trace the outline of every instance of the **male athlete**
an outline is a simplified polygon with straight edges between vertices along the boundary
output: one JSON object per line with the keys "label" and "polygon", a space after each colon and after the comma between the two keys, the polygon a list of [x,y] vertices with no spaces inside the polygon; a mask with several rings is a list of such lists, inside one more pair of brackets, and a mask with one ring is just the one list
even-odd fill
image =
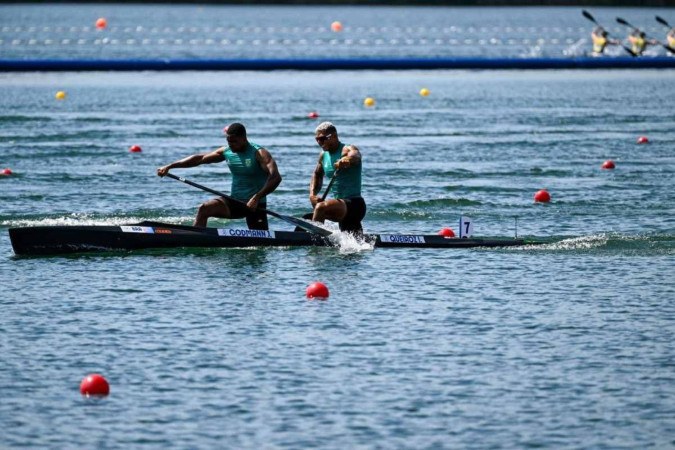
{"label": "male athlete", "polygon": [[227,127],[227,139],[228,147],[221,147],[212,152],[192,155],[157,169],[158,176],[163,177],[173,168],[186,168],[226,161],[232,175],[232,180],[230,196],[238,201],[234,201],[220,197],[207,201],[200,205],[193,226],[206,227],[208,219],[212,217],[235,219],[245,217],[249,229],[268,230],[267,214],[257,209],[266,209],[266,195],[272,193],[278,186],[282,180],[275,161],[269,151],[259,145],[248,141],[245,126],[239,123],[233,123]]}
{"label": "male athlete", "polygon": [[[312,220],[323,223],[327,219],[338,223],[341,231],[351,232],[358,235],[362,234],[363,230],[361,222],[366,215],[366,204],[361,194],[362,158],[359,149],[353,145],[346,145],[340,141],[335,126],[329,122],[323,122],[315,129],[315,140],[322,149],[310,182],[310,201],[314,209]],[[325,175],[329,179],[336,177],[332,188],[333,197],[322,202],[319,195]]]}

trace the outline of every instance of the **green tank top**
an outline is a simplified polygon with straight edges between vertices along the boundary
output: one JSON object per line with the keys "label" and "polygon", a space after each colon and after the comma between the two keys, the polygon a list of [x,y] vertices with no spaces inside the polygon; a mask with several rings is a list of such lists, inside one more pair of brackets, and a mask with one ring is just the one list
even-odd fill
{"label": "green tank top", "polygon": [[[334,193],[334,198],[341,199],[357,197],[361,197],[361,187],[362,181],[361,177],[362,171],[362,163],[340,170],[333,185],[332,189]],[[346,144],[340,143],[336,151],[332,152],[324,151],[322,155],[322,165],[326,178],[331,179],[335,172],[334,164],[342,157],[342,151]]]}
{"label": "green tank top", "polygon": [[[262,147],[256,144],[249,142],[247,148],[242,152],[234,152],[228,147],[225,149],[223,154],[227,162],[230,171],[232,175],[232,180],[230,196],[238,200],[246,202],[254,195],[261,190],[267,181],[268,175],[260,166],[255,156],[256,152]],[[266,204],[266,197],[262,197],[259,202],[261,204]]]}

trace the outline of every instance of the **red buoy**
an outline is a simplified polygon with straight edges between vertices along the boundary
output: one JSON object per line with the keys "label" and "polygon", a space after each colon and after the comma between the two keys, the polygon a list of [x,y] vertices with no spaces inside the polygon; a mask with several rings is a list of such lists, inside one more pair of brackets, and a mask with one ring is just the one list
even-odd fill
{"label": "red buoy", "polygon": [[222,133],[226,135],[229,127],[228,126],[224,126],[222,131],[224,132]]}
{"label": "red buoy", "polygon": [[107,396],[110,391],[109,384],[103,376],[99,374],[90,374],[83,379],[80,385],[80,391],[82,395],[88,396]]}
{"label": "red buoy", "polygon": [[142,152],[142,148],[138,145],[132,145],[129,149],[129,151],[134,153],[138,153]]}
{"label": "red buoy", "polygon": [[307,298],[325,299],[329,297],[329,291],[326,285],[320,282],[314,282],[308,286],[306,290],[306,294]]}
{"label": "red buoy", "polygon": [[535,193],[534,197],[534,201],[537,202],[546,203],[550,201],[551,197],[548,191],[544,189],[542,189]]}
{"label": "red buoy", "polygon": [[450,228],[444,227],[437,233],[438,235],[443,236],[447,238],[455,237],[455,235],[454,231]]}
{"label": "red buoy", "polygon": [[612,160],[608,160],[604,162],[601,167],[604,170],[611,170],[615,168],[615,164]]}
{"label": "red buoy", "polygon": [[106,28],[107,24],[107,20],[104,18],[100,18],[96,20],[95,24],[96,28],[101,30]]}
{"label": "red buoy", "polygon": [[319,117],[319,113],[314,111],[312,111],[306,116],[311,119],[315,119]]}
{"label": "red buoy", "polygon": [[649,142],[649,141],[648,137],[644,136],[639,136],[637,140],[637,144],[648,144]]}
{"label": "red buoy", "polygon": [[12,175],[12,170],[8,168],[6,168],[1,171],[0,170],[0,175],[7,176]]}

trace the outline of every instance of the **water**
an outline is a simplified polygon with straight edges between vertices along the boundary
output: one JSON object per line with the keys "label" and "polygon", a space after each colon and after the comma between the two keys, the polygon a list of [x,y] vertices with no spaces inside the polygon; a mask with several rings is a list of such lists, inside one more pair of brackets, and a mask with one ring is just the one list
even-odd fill
{"label": "water", "polygon": [[[275,58],[462,57],[564,57],[581,56],[591,52],[590,31],[596,26],[581,15],[581,8],[563,7],[536,8],[422,7],[306,6],[301,9],[287,6],[183,5],[161,8],[151,5],[49,5],[36,5],[0,5],[0,53],[2,57],[23,59],[122,58],[158,59],[225,58],[244,59]],[[627,39],[630,29],[615,22],[620,16],[652,37],[665,41],[668,29],[654,20],[658,14],[673,25],[675,18],[670,8],[588,8],[594,18],[605,27],[612,37],[622,40],[630,47]],[[649,46],[645,56],[670,55],[662,46]],[[627,56],[621,46],[608,46],[606,53],[612,56]],[[96,30],[95,23],[99,17],[106,17],[108,25],[104,30]],[[343,26],[343,32],[331,32],[331,24],[338,20]]]}
{"label": "water", "polygon": [[[670,71],[563,71],[529,72],[422,71],[418,72],[365,72],[0,74],[0,168],[11,167],[15,175],[0,178],[0,423],[3,447],[338,448],[669,448],[675,446],[674,299],[675,226],[674,195],[675,94]],[[476,236],[513,236],[517,216],[518,234],[552,240],[541,247],[462,250],[319,248],[170,250],[37,258],[14,257],[6,229],[13,226],[65,224],[122,224],[146,219],[189,224],[199,203],[210,195],[180,183],[154,176],[158,165],[224,144],[222,126],[236,120],[246,124],[251,140],[269,148],[285,180],[269,200],[270,209],[298,216],[308,211],[307,185],[318,156],[310,110],[335,123],[343,140],[361,147],[365,163],[364,190],[369,209],[364,226],[368,232],[434,233],[466,213],[476,221]],[[218,190],[229,190],[229,174],[224,164],[179,171],[181,175]],[[103,373],[111,383],[110,397],[86,400],[78,393],[79,380],[92,371]],[[303,291],[314,280],[323,280],[332,292],[328,301],[307,301]],[[543,187],[552,193],[550,205],[533,204],[532,195]],[[606,158],[617,162],[615,171],[599,170]],[[219,220],[211,225],[236,228],[242,222]],[[375,109],[361,105],[367,95],[377,99]],[[272,229],[290,229],[286,223],[271,218]],[[178,14],[184,7],[163,7],[163,14]],[[649,146],[634,143],[641,134],[651,138]],[[57,90],[68,92],[65,102],[53,99]],[[134,143],[144,148],[140,155],[127,152]],[[431,89],[429,98],[417,95],[422,86]]]}

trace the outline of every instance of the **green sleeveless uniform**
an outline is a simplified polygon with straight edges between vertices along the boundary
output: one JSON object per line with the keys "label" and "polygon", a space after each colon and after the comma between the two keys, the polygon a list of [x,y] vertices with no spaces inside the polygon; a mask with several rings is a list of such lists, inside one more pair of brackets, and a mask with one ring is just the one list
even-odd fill
{"label": "green sleeveless uniform", "polygon": [[[334,198],[341,199],[361,197],[361,184],[362,164],[359,164],[340,170],[333,185]],[[330,152],[324,151],[322,155],[322,166],[325,174],[329,179],[332,178],[335,172],[334,164],[342,157],[342,151],[346,144],[340,143],[336,151]]]}
{"label": "green sleeveless uniform", "polygon": [[[242,152],[234,152],[228,147],[225,149],[223,154],[226,160],[232,176],[232,183],[230,192],[230,196],[241,201],[246,202],[264,187],[267,181],[268,175],[260,166],[255,156],[256,153],[262,146],[249,142],[247,148]],[[258,203],[262,205],[266,204],[266,197],[262,197]]]}

